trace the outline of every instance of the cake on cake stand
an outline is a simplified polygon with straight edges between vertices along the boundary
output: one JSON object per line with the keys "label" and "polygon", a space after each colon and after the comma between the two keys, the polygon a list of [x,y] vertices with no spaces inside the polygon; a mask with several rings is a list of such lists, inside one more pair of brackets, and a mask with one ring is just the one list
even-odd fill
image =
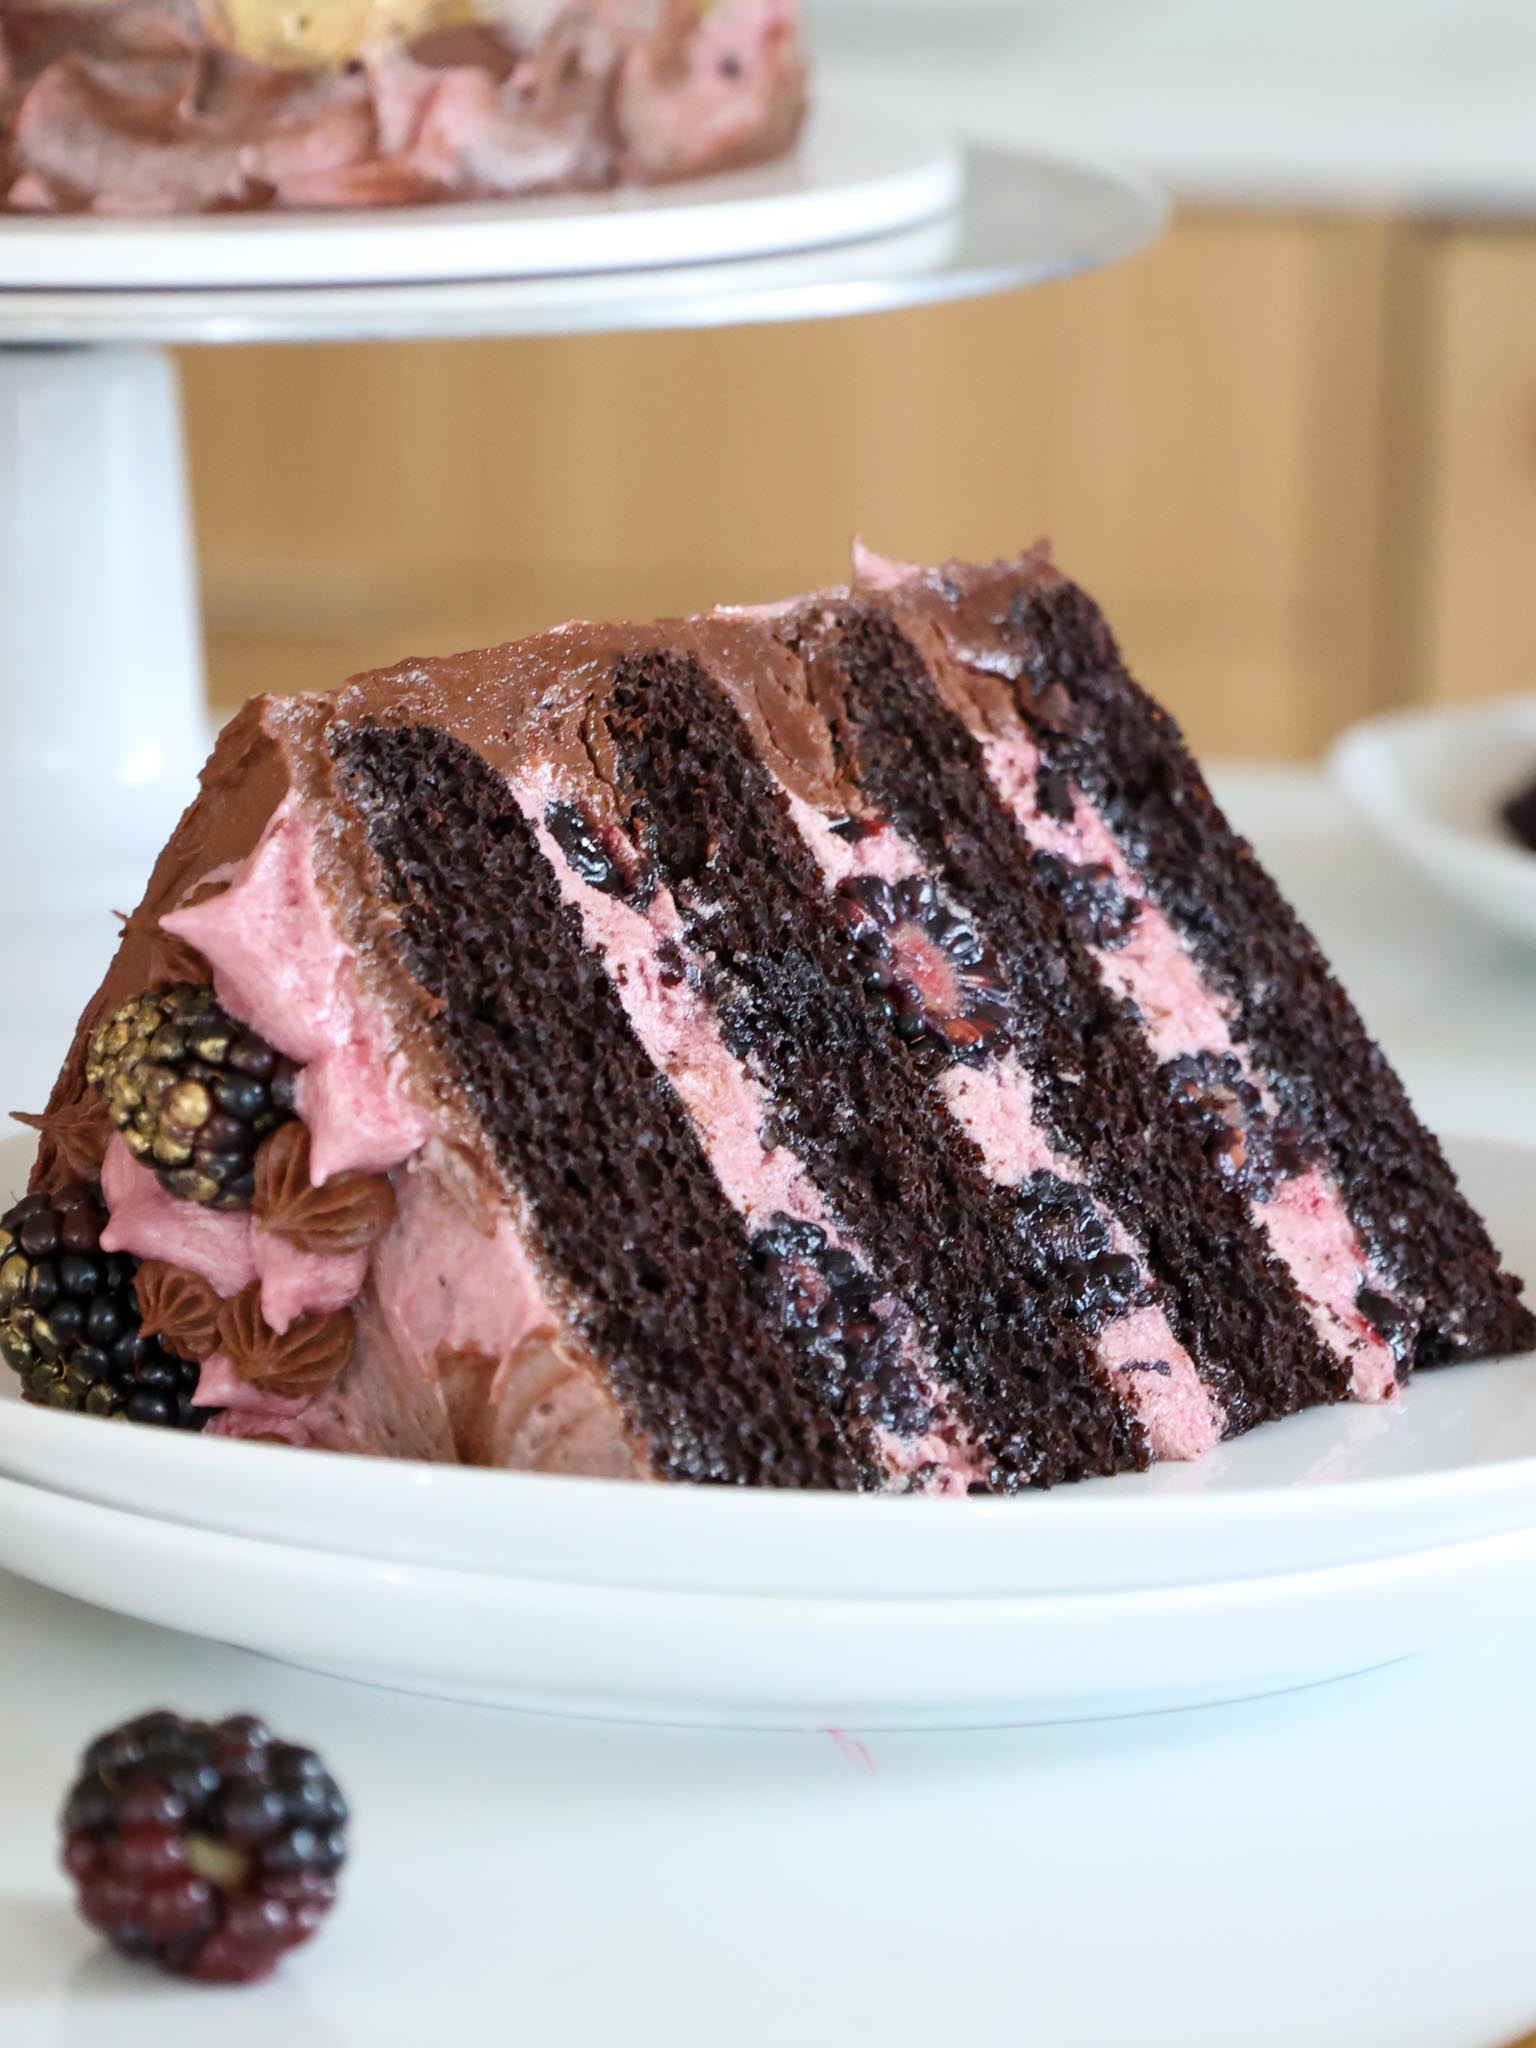
{"label": "cake on cake stand", "polygon": [[822,106],[796,156],[784,164],[653,192],[352,215],[228,215],[143,223],[89,218],[0,218],[0,720],[0,855],[9,946],[29,958],[28,1002],[4,1038],[8,1082],[19,1105],[36,1106],[113,937],[104,907],[131,908],[208,751],[197,591],[172,344],[551,335],[848,316],[1003,291],[1114,261],[1154,238],[1165,220],[1162,196],[1136,176],[1055,158],[949,147],[834,102]]}

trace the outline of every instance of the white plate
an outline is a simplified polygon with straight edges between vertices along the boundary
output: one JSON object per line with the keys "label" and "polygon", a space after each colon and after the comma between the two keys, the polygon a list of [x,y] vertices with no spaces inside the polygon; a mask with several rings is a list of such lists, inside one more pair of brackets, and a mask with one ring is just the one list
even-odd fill
{"label": "white plate", "polygon": [[1367,721],[1342,735],[1329,757],[1333,777],[1384,841],[1439,891],[1489,923],[1528,939],[1536,939],[1536,855],[1521,849],[1499,820],[1502,805],[1536,776],[1536,696],[1527,694],[1472,708],[1398,712]]}
{"label": "white plate", "polygon": [[[1200,1461],[1010,1500],[920,1501],[745,1490],[650,1487],[357,1458],[127,1428],[22,1405],[12,1376],[0,1374],[0,1473],[87,1499],[227,1533],[386,1560],[614,1589],[816,1597],[1010,1596],[1125,1589],[1294,1572],[1439,1547],[1536,1525],[1536,1356],[1421,1376],[1396,1409],[1323,1409],[1256,1431]],[[1536,1273],[1536,1149],[1469,1143],[1451,1148],[1471,1193],[1515,1267]],[[27,1144],[0,1145],[0,1183],[20,1184]]]}
{"label": "white plate", "polygon": [[[1421,1375],[1393,1411],[1351,1407],[1317,1411],[1260,1429],[1200,1461],[1009,1500],[934,1501],[626,1485],[358,1458],[129,1428],[21,1405],[12,1375],[0,1372],[0,1475],[107,1505],[238,1536],[386,1561],[617,1591],[843,1599],[993,1598],[1123,1590],[1290,1574],[1458,1544],[1536,1526],[1536,1357]],[[1536,1149],[1471,1143],[1452,1148],[1470,1191],[1515,1267],[1536,1276]],[[27,1146],[0,1145],[0,1186],[20,1184]]]}
{"label": "white plate", "polygon": [[201,1531],[0,1479],[0,1565],[56,1590],[132,1616],[345,1677],[438,1696],[563,1714],[722,1726],[884,1728],[988,1726],[1142,1713],[1261,1695],[1375,1667],[1499,1622],[1521,1626],[1536,1603],[1536,1529],[1405,1557],[1218,1585],[1029,1599],[834,1600],[658,1593],[553,1584],[371,1561]]}
{"label": "white plate", "polygon": [[659,188],[628,188],[609,193],[401,208],[236,214],[155,219],[0,215],[0,289],[103,289],[343,286],[454,279],[558,276],[685,264],[809,249],[898,231],[956,207],[963,193],[963,162],[956,147],[835,99],[817,108],[796,151],[780,163]]}

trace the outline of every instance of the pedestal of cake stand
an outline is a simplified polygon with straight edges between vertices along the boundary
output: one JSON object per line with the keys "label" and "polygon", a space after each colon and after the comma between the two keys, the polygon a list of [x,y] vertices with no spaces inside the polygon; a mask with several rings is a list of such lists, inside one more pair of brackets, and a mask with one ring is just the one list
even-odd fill
{"label": "pedestal of cake stand", "polygon": [[151,860],[190,797],[208,745],[197,594],[174,364],[164,352],[148,347],[0,348],[0,832],[11,910],[45,918],[136,904]]}
{"label": "pedestal of cake stand", "polygon": [[42,1107],[71,1027],[110,955],[115,929],[110,912],[136,906],[155,855],[192,794],[208,745],[197,592],[174,364],[158,347],[0,347],[0,873],[0,926],[9,963],[9,1001],[0,1034],[0,1112]]}

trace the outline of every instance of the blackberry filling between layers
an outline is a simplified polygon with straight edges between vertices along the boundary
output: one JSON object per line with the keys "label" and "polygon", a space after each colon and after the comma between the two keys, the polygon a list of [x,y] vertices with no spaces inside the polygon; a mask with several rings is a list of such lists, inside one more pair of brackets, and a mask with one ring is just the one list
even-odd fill
{"label": "blackberry filling between layers", "polygon": [[345,793],[363,815],[412,973],[440,1006],[433,1027],[510,1177],[527,1192],[541,1248],[576,1291],[578,1319],[662,1474],[674,1479],[807,1487],[875,1485],[880,1472],[855,1419],[838,1416],[838,1388],[801,1389],[806,1364],[776,1287],[721,1192],[668,1083],[653,1070],[556,885],[505,782],[460,740],[430,727],[337,727],[332,742]]}
{"label": "blackberry filling between layers", "polygon": [[869,997],[861,959],[776,786],[754,755],[747,732],[719,689],[692,661],[657,653],[619,663],[607,710],[621,795],[634,809],[640,843],[678,901],[687,943],[705,964],[705,987],[732,1047],[768,1084],[775,1106],[771,1136],[795,1153],[924,1325],[940,1370],[984,1424],[995,1488],[1051,1483],[1143,1464],[1147,1455],[1136,1424],[1092,1365],[1090,1319],[1077,1320],[1020,1259],[1020,1195],[990,1183],[973,1148],[952,1124],[910,1055],[904,1018]]}
{"label": "blackberry filling between layers", "polygon": [[978,658],[991,676],[1008,676],[1012,701],[1028,728],[1046,772],[1085,793],[1235,1019],[1234,1033],[1257,1057],[1292,1132],[1332,1165],[1350,1215],[1398,1298],[1380,1322],[1387,1342],[1400,1343],[1404,1321],[1414,1327],[1413,1363],[1420,1366],[1530,1346],[1536,1330],[1479,1219],[1461,1195],[1439,1145],[1413,1114],[1400,1082],[1280,890],[1217,806],[1174,721],[1129,677],[1103,615],[1080,588],[1028,557],[1023,564],[964,573],[948,604],[949,641],[958,659]]}
{"label": "blackberry filling between layers", "polygon": [[799,647],[817,675],[817,697],[833,705],[842,765],[974,915],[1002,961],[1015,1014],[1020,1053],[1033,1078],[1036,1110],[1109,1207],[1137,1225],[1158,1276],[1168,1284],[1173,1327],[1215,1391],[1233,1430],[1347,1393],[1346,1377],[1277,1273],[1239,1192],[1212,1170],[1201,1131],[1160,1075],[1137,1024],[1102,984],[1083,947],[1081,896],[1057,890],[997,798],[970,735],[939,698],[917,652],[884,614],[865,606],[822,611]]}

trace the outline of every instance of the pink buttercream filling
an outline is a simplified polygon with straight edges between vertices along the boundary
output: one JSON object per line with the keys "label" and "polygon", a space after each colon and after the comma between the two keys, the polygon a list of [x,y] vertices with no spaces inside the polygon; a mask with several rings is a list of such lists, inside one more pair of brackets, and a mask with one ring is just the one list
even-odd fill
{"label": "pink buttercream filling", "polygon": [[874,877],[893,883],[921,873],[921,863],[916,852],[888,823],[872,820],[857,840],[849,840],[833,829],[833,823],[824,813],[781,785],[793,820],[832,888],[853,877]]}
{"label": "pink buttercream filling", "polygon": [[[1140,909],[1124,945],[1093,950],[1105,984],[1137,1003],[1152,1051],[1160,1062],[1191,1054],[1235,1055],[1272,1110],[1273,1094],[1232,1036],[1228,1011],[1206,984],[1198,965],[1083,792],[1073,787],[1073,817],[1065,824],[1040,810],[1037,794],[1038,750],[1027,736],[1007,739],[978,735],[991,779],[1033,846],[1069,861],[1108,868],[1117,886]],[[1366,1402],[1388,1398],[1398,1387],[1391,1348],[1355,1308],[1355,1294],[1363,1283],[1390,1298],[1392,1289],[1371,1266],[1334,1180],[1315,1166],[1278,1186],[1269,1202],[1253,1204],[1253,1218],[1287,1268],[1321,1339],[1350,1369],[1352,1397]]]}
{"label": "pink buttercream filling", "polygon": [[199,1274],[227,1298],[241,1292],[257,1278],[249,1212],[220,1212],[174,1197],[162,1186],[153,1171],[135,1160],[121,1136],[113,1135],[104,1159],[100,1181],[110,1218],[100,1240],[108,1252],[127,1252],[138,1258],[159,1260]]}
{"label": "pink buttercream filling", "polygon": [[1351,1365],[1351,1396],[1358,1401],[1380,1401],[1394,1397],[1399,1389],[1393,1352],[1355,1304],[1361,1286],[1377,1284],[1354,1228],[1342,1214],[1336,1191],[1322,1171],[1315,1167],[1280,1182],[1269,1202],[1255,1205],[1254,1215],[1291,1272],[1321,1338]]}
{"label": "pink buttercream filling", "polygon": [[[1221,1410],[1159,1308],[1150,1304],[1132,1310],[1101,1328],[1094,1341],[1095,1358],[1143,1425],[1154,1457],[1176,1459],[1195,1457],[1219,1440],[1222,1430]],[[1041,1170],[1075,1182],[1081,1177],[1073,1163],[1059,1156],[1035,1116],[1029,1075],[1011,1053],[980,1068],[952,1067],[941,1077],[939,1088],[952,1114],[980,1151],[989,1175],[1001,1184],[1013,1185]],[[855,875],[894,880],[921,871],[920,855],[889,823],[850,842],[832,830],[824,815],[791,794],[790,809],[830,888]],[[1142,1260],[1142,1254],[1116,1219],[1100,1211],[1110,1228],[1115,1249]]]}
{"label": "pink buttercream filling", "polygon": [[504,1209],[485,1219],[473,1208],[474,1191],[457,1192],[450,1158],[435,1140],[396,1175],[397,1216],[375,1253],[374,1282],[379,1310],[402,1362],[432,1385],[446,1385],[457,1358],[481,1362],[473,1424],[477,1442],[460,1454],[552,1470],[633,1476],[636,1462],[611,1399],[593,1377],[561,1355],[559,1341],[565,1318],[549,1297],[516,1220]]}
{"label": "pink buttercream filling", "polygon": [[1150,1303],[1117,1316],[1103,1326],[1095,1340],[1095,1357],[1141,1421],[1154,1456],[1163,1460],[1189,1460],[1201,1456],[1219,1440],[1222,1428],[1220,1411],[1184,1347],[1177,1340],[1162,1309]]}
{"label": "pink buttercream filling", "polygon": [[1136,1002],[1151,1049],[1159,1062],[1202,1051],[1226,1052],[1232,1048],[1228,1017],[1164,913],[1151,899],[1096,811],[1076,789],[1074,815],[1066,824],[1040,810],[1037,798],[1038,751],[1030,739],[978,736],[990,777],[1033,846],[1069,862],[1107,867],[1120,891],[1140,909],[1124,944],[1096,950],[1100,973],[1112,990]]}
{"label": "pink buttercream filling", "polygon": [[1030,1077],[1015,1055],[1010,1052],[982,1067],[953,1066],[944,1071],[938,1084],[952,1113],[981,1152],[989,1174],[1000,1183],[1013,1185],[1042,1170],[1076,1179],[1076,1173],[1068,1174],[1034,1115]]}
{"label": "pink buttercream filling", "polygon": [[311,1134],[311,1174],[317,1186],[345,1171],[388,1172],[424,1143],[431,1125],[411,1096],[404,1057],[392,1041],[387,1012],[362,994],[355,951],[340,937],[322,895],[315,870],[313,836],[295,793],[290,793],[277,808],[256,848],[223,893],[162,917],[163,928],[191,944],[211,962],[217,995],[226,1008],[303,1067],[297,1104]]}
{"label": "pink buttercream filling", "polygon": [[[581,880],[544,824],[548,805],[562,793],[553,767],[545,763],[511,785],[567,900],[579,912],[588,944],[600,953],[632,1028],[657,1069],[666,1075],[691,1119],[723,1193],[751,1229],[763,1228],[778,1213],[818,1224],[831,1243],[859,1256],[859,1246],[837,1228],[816,1185],[790,1149],[768,1143],[762,1135],[770,1106],[768,1094],[727,1046],[706,1000],[660,956],[664,946],[683,958],[681,915],[669,890],[658,886],[644,911]],[[985,1462],[958,1430],[911,1439],[880,1431],[881,1453],[893,1472],[904,1475],[935,1467],[929,1490],[959,1493],[984,1474]],[[934,1379],[909,1342],[906,1352],[930,1400],[939,1398]]]}
{"label": "pink buttercream filling", "polygon": [[373,1278],[379,1304],[395,1342],[424,1376],[436,1377],[439,1350],[474,1350],[495,1361],[510,1358],[530,1334],[558,1331],[561,1318],[549,1301],[519,1231],[509,1214],[499,1214],[488,1232],[455,1193],[441,1171],[435,1145],[396,1176],[397,1212],[394,1224],[376,1248]]}
{"label": "pink buttercream filling", "polygon": [[102,1187],[110,1214],[102,1240],[105,1249],[163,1261],[199,1274],[228,1299],[256,1280],[261,1281],[263,1318],[280,1335],[303,1314],[332,1312],[351,1303],[361,1288],[367,1269],[367,1254],[324,1255],[303,1252],[284,1239],[263,1230],[247,1211],[220,1212],[171,1196],[151,1170],[134,1159],[121,1137],[113,1136],[103,1165]]}

